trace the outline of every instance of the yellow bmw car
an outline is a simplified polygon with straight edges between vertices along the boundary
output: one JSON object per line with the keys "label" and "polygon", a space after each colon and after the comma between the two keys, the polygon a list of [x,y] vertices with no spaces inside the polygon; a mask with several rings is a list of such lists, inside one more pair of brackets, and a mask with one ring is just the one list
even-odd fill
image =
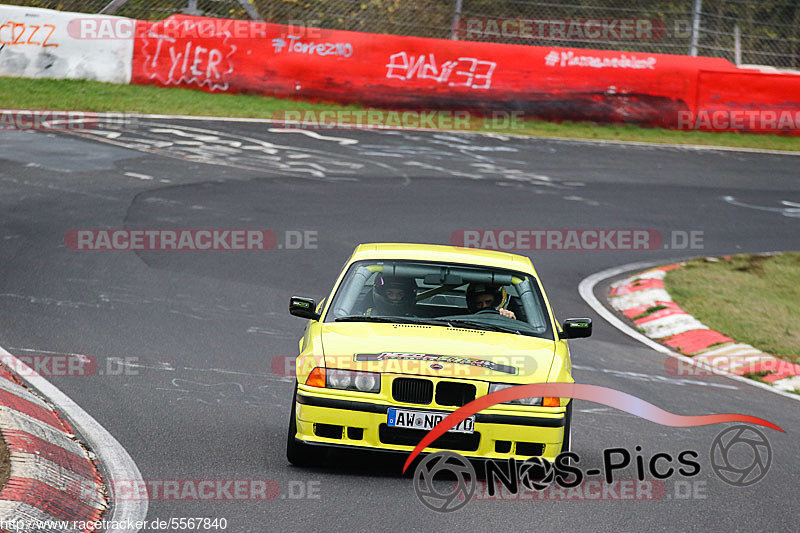
{"label": "yellow bmw car", "polygon": [[[286,458],[299,467],[320,462],[330,446],[410,453],[429,430],[453,411],[479,397],[514,385],[550,382],[573,382],[567,339],[591,335],[591,319],[569,319],[558,325],[533,265],[529,258],[502,252],[446,246],[411,244],[365,244],[358,246],[345,265],[329,296],[321,302],[297,296],[290,299],[290,314],[308,319],[296,363],[297,380],[289,423]],[[470,458],[519,459],[542,457],[553,462],[558,454],[569,449],[571,409],[569,398],[544,398],[520,399],[480,411],[439,437],[426,451],[452,450]]]}

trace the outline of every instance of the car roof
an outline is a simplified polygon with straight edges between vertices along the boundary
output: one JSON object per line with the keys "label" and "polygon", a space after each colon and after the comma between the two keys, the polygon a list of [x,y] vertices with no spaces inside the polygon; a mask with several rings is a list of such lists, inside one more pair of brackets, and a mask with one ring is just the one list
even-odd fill
{"label": "car roof", "polygon": [[398,259],[418,260],[465,264],[501,268],[525,272],[536,276],[536,272],[530,259],[520,255],[491,250],[440,245],[409,243],[366,243],[358,246],[354,252],[350,262],[365,260]]}

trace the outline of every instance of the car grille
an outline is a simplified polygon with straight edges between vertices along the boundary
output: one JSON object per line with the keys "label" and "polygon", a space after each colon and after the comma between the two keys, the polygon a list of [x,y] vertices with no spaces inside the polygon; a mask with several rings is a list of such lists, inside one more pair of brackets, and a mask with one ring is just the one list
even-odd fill
{"label": "car grille", "polygon": [[413,378],[397,378],[393,380],[392,391],[392,396],[395,401],[406,403],[423,404],[430,404],[433,398],[433,384],[430,380]]}
{"label": "car grille", "polygon": [[[436,439],[429,447],[441,449],[464,451],[477,451],[480,441],[480,433],[477,432],[470,434],[448,432]],[[390,427],[382,423],[379,427],[379,438],[382,443],[396,445],[416,446],[427,433],[427,431],[404,428],[396,428]]]}
{"label": "car grille", "polygon": [[[431,403],[434,398],[434,386],[431,380],[415,378],[397,378],[393,381],[392,394],[394,401],[426,405]],[[435,400],[438,405],[460,407],[474,400],[476,396],[476,385],[465,383],[444,381],[437,384],[435,390]]]}
{"label": "car grille", "polygon": [[474,400],[476,395],[476,388],[473,384],[454,382],[444,382],[437,383],[435,399],[438,405],[449,406],[462,406]]}

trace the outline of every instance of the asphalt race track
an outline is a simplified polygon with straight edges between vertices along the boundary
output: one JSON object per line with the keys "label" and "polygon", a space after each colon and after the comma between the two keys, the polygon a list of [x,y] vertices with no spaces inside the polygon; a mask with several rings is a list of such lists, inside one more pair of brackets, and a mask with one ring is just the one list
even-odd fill
{"label": "asphalt race track", "polygon": [[[693,256],[799,249],[800,219],[781,202],[800,200],[797,156],[422,132],[372,131],[293,131],[256,123],[140,119],[137,124],[82,134],[0,131],[0,345],[13,354],[83,354],[97,359],[101,372],[89,377],[69,376],[48,378],[114,435],[136,462],[145,480],[274,480],[281,491],[272,501],[150,501],[148,518],[194,517],[227,518],[229,532],[324,530],[473,531],[500,529],[512,531],[753,530],[797,530],[798,401],[719,376],[677,376],[665,371],[665,357],[610,327],[581,300],[576,287],[585,276],[614,266],[643,261],[668,262]],[[295,354],[304,323],[286,312],[290,295],[326,296],[341,266],[358,243],[404,241],[448,244],[454,230],[479,229],[653,229],[669,237],[672,232],[702,232],[702,249],[574,251],[529,251],[558,317],[592,316],[596,324],[592,339],[571,341],[576,381],[620,389],[677,414],[743,413],[764,418],[786,429],[786,433],[765,429],[774,458],[766,479],[744,489],[724,484],[711,469],[708,449],[724,425],[681,429],[662,426],[601,405],[576,401],[572,445],[586,467],[601,466],[603,448],[640,446],[645,461],[656,452],[698,451],[701,473],[687,481],[666,479],[666,493],[658,500],[475,501],[453,514],[434,513],[419,504],[410,478],[400,476],[402,460],[336,452],[328,468],[298,469],[286,463],[285,444],[293,379],[274,370],[272,359]],[[285,231],[314,232],[316,248],[257,251],[138,252],[72,251],[63,241],[70,229],[266,228],[285,245]],[[618,479],[635,479],[634,466],[618,474]]]}

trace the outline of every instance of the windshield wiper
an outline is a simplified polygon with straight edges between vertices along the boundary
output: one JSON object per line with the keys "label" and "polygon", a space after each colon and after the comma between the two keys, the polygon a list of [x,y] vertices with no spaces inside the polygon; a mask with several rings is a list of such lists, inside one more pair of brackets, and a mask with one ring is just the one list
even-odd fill
{"label": "windshield wiper", "polygon": [[367,322],[390,323],[392,322],[409,323],[410,320],[400,317],[373,316],[357,315],[349,315],[335,318],[335,322]]}
{"label": "windshield wiper", "polygon": [[361,321],[366,322],[389,323],[418,324],[425,324],[426,321],[408,317],[392,316],[376,316],[354,315],[339,317],[334,320],[337,322],[357,322]]}
{"label": "windshield wiper", "polygon": [[489,324],[482,322],[463,319],[449,319],[448,322],[456,324],[463,324],[478,329],[500,332],[523,334],[520,330],[512,328],[493,324]]}
{"label": "windshield wiper", "polygon": [[376,316],[354,315],[339,317],[334,320],[337,322],[366,322],[389,323],[416,324],[426,325],[445,326],[452,327],[452,323],[448,320],[426,319],[420,319],[408,317],[390,316]]}

